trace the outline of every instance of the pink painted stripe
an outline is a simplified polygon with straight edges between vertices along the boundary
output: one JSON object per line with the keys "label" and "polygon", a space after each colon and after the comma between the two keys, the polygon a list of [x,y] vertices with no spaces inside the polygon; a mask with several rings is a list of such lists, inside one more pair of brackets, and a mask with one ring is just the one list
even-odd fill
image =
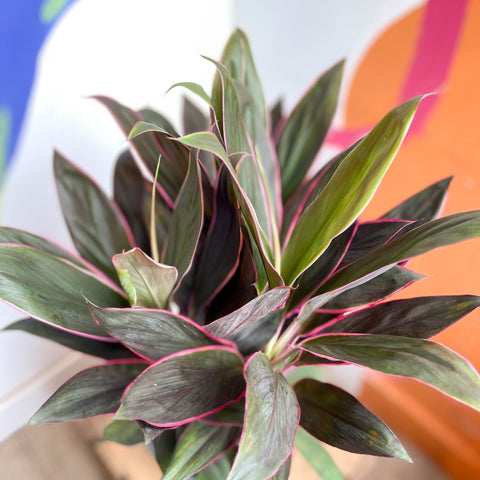
{"label": "pink painted stripe", "polygon": [[[400,99],[402,102],[415,96],[433,92],[440,92],[444,89],[460,38],[469,0],[428,0],[416,50]],[[428,117],[439,100],[439,96],[430,96],[423,101],[416,115],[411,128],[416,132],[421,131]]]}

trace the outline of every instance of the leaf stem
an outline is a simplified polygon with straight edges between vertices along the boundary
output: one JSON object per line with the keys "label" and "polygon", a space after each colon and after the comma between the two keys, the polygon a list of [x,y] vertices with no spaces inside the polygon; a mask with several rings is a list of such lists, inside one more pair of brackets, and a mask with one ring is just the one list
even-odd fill
{"label": "leaf stem", "polygon": [[150,215],[150,240],[152,255],[152,257],[155,262],[159,262],[159,255],[157,238],[155,224],[155,202],[156,186],[159,170],[161,159],[161,154],[159,156],[156,168],[154,180],[152,188],[152,193]]}

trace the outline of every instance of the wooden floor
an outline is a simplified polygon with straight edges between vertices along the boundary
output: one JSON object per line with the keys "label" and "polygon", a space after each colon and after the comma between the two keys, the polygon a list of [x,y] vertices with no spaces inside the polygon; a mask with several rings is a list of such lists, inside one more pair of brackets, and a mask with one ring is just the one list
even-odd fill
{"label": "wooden floor", "polygon": [[[28,426],[21,429],[4,442],[0,443],[0,480],[160,480],[161,473],[150,452],[144,445],[127,447],[100,440],[103,427],[108,419],[98,418],[93,420],[41,426]],[[413,464],[396,460],[349,454],[332,448],[331,453],[347,480],[449,480],[431,462],[407,443],[406,447],[414,462]],[[290,480],[319,480],[300,456],[294,456],[293,468]]]}

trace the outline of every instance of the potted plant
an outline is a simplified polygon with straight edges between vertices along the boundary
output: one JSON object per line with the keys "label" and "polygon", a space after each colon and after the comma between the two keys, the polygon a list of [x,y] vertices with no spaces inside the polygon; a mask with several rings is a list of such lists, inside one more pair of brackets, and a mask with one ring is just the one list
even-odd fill
{"label": "potted plant", "polygon": [[210,118],[185,99],[184,132],[180,136],[164,116],[149,109],[134,111],[106,97],[95,97],[108,108],[129,139],[131,148],[120,155],[114,171],[114,199],[109,199],[90,178],[58,152],[54,155],[54,171],[61,206],[78,256],[40,237],[6,227],[0,229],[0,297],[30,316],[7,327],[38,335],[104,360],[79,373],[60,387],[32,418],[31,424],[76,420],[103,414],[116,414],[104,437],[128,444],[143,441],[152,444],[165,480],[190,478],[239,480],[288,479],[293,446],[328,480],[322,442],[356,453],[410,459],[393,432],[350,393],[315,378],[317,367],[353,364],[389,374],[416,378],[480,410],[480,376],[467,361],[430,338],[479,306],[480,298],[472,295],[441,296],[388,300],[391,295],[423,277],[405,267],[408,259],[445,245],[480,236],[480,212],[465,212],[438,219],[450,179],[437,182],[370,222],[359,220],[398,150],[421,99],[416,97],[392,110],[366,136],[313,173],[310,169],[325,137],[336,108],[342,72],[341,62],[319,77],[287,117],[279,105],[268,112],[245,33],[236,30],[229,39],[220,62],[209,59],[217,69],[211,96],[197,83],[180,83],[208,105]]}

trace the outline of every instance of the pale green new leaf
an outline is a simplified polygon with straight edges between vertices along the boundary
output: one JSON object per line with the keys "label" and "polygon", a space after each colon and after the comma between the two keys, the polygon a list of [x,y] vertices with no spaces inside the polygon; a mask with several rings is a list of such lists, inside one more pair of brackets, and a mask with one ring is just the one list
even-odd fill
{"label": "pale green new leaf", "polygon": [[266,355],[259,352],[251,357],[246,365],[245,376],[247,384],[246,415],[243,432],[238,451],[231,471],[227,480],[263,480],[272,476],[281,466],[291,454],[299,421],[299,408],[295,394],[282,374],[273,370]]}
{"label": "pale green new leaf", "polygon": [[300,348],[319,356],[353,363],[389,374],[394,375],[414,378],[433,386],[450,396],[475,408],[480,411],[480,376],[472,366],[467,361],[451,350],[440,344],[427,340],[387,335],[353,334],[332,334],[319,336],[305,341],[300,344]]}
{"label": "pale green new leaf", "polygon": [[389,167],[404,137],[411,122],[420,98],[416,98],[404,103],[387,114],[371,132],[345,157],[326,186],[300,217],[285,248],[282,260],[281,272],[286,284],[290,284],[323,253],[333,239],[352,224],[369,202]]}
{"label": "pale green new leaf", "polygon": [[112,258],[121,284],[126,293],[132,307],[158,308],[161,309],[166,308],[170,296],[176,283],[178,275],[176,268],[156,262],[139,249],[136,248],[125,253],[118,254]]}

